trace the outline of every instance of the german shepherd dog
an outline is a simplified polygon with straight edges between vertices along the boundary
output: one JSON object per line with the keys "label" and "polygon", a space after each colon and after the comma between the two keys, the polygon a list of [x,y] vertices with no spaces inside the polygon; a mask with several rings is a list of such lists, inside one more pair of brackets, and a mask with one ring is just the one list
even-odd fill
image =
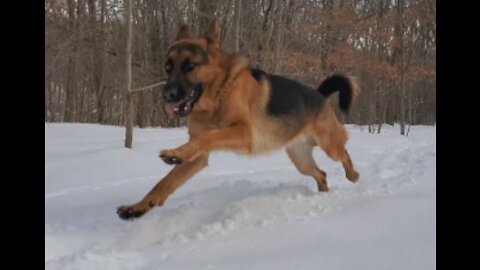
{"label": "german shepherd dog", "polygon": [[328,191],[326,173],[317,167],[311,152],[316,145],[320,146],[332,160],[342,162],[348,181],[356,182],[359,177],[345,148],[347,140],[347,132],[337,119],[334,111],[326,99],[334,92],[339,91],[339,106],[343,112],[347,112],[359,90],[353,78],[341,75],[333,75],[325,79],[317,89],[305,85],[287,78],[251,68],[247,60],[240,55],[226,53],[221,49],[218,23],[215,19],[210,29],[205,35],[197,38],[191,36],[188,26],[182,26],[175,40],[168,49],[165,67],[168,78],[162,93],[165,103],[165,110],[169,117],[186,117],[189,136],[189,141],[177,148],[161,151],[159,155],[164,162],[175,166],[145,197],[135,204],[118,207],[117,213],[121,219],[130,220],[141,216],[154,207],[163,205],[170,194],[201,170],[207,166],[209,155],[212,151],[225,150],[248,155],[254,155],[264,153],[285,147],[289,157],[300,173],[313,177],[317,184],[319,191]]}

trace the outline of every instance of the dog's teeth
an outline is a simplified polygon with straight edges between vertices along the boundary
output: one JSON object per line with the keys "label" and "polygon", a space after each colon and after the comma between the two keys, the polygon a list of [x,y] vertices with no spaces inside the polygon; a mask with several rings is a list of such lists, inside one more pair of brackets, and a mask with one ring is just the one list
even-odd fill
{"label": "dog's teeth", "polygon": [[175,112],[178,112],[179,110],[178,106],[177,108],[176,106],[174,109]]}

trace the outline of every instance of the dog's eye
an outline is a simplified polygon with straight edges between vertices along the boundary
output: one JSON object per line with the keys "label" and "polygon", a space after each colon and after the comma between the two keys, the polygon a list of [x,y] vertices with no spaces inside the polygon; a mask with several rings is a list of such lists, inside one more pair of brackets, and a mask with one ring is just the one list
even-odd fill
{"label": "dog's eye", "polygon": [[196,66],[196,64],[189,61],[185,61],[182,67],[182,68],[184,72],[189,72],[193,70]]}
{"label": "dog's eye", "polygon": [[173,67],[173,65],[171,61],[167,61],[165,64],[165,70],[168,74],[169,73],[172,71]]}

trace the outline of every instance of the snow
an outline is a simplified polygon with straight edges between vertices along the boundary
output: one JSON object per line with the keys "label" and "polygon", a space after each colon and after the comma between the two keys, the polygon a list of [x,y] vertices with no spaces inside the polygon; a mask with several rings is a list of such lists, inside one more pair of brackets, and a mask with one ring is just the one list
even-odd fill
{"label": "snow", "polygon": [[429,126],[413,126],[408,137],[399,135],[398,127],[385,127],[380,134],[370,134],[363,127],[347,126],[350,136],[347,147],[355,167],[360,172],[360,181],[354,184],[346,180],[341,164],[330,160],[318,147],[313,154],[320,168],[326,171],[330,190],[327,194],[317,192],[314,180],[297,172],[283,150],[265,156],[247,157],[225,152],[212,153],[208,167],[175,192],[163,206],[152,210],[140,219],[128,222],[119,219],[115,212],[117,206],[137,202],[172,168],[158,158],[158,150],[173,148],[187,141],[187,133],[184,128],[172,129],[151,128],[134,130],[134,146],[132,150],[123,148],[124,128],[89,124],[47,124],[45,129],[45,269],[173,269],[321,269],[338,270],[359,269],[379,270],[436,269],[436,128]]}

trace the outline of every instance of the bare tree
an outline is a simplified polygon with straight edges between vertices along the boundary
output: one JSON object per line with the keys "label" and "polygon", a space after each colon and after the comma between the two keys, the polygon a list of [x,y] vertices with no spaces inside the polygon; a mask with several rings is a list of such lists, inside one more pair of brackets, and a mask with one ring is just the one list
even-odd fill
{"label": "bare tree", "polygon": [[170,120],[164,113],[160,82],[167,76],[163,69],[165,53],[180,23],[189,23],[197,34],[202,34],[213,17],[218,18],[222,28],[222,47],[228,51],[235,51],[248,56],[253,67],[259,66],[267,71],[279,73],[312,85],[318,85],[324,77],[335,72],[348,73],[358,78],[362,91],[345,122],[370,125],[372,131],[381,132],[382,124],[405,123],[400,127],[405,135],[405,125],[432,124],[436,121],[436,0],[383,0],[373,1],[343,0],[232,0],[224,1],[196,0],[132,0],[131,70],[130,89],[135,91],[133,95],[126,91],[127,75],[122,76],[126,69],[127,56],[125,49],[128,32],[125,28],[127,14],[124,9],[128,4],[126,0],[45,0],[45,121],[94,122],[116,125],[129,123],[133,126],[178,126],[184,123],[180,119]]}
{"label": "bare tree", "polygon": [[[64,119],[68,122],[72,122],[76,121],[77,105],[76,97],[75,76],[76,59],[77,45],[78,43],[74,41],[72,45],[72,49],[68,56],[68,60],[66,80],[66,95],[65,114]],[[78,35],[78,31],[77,26],[75,14],[75,4],[74,0],[67,0],[67,7],[69,24],[68,25],[69,30],[75,37]]]}
{"label": "bare tree", "polygon": [[280,53],[282,41],[282,34],[284,26],[283,22],[284,10],[284,3],[280,3],[278,6],[276,16],[276,27],[275,42],[274,53],[273,68],[273,72],[277,73],[279,71],[280,61]]}
{"label": "bare tree", "polygon": [[240,51],[240,24],[242,13],[242,0],[236,0],[235,3],[235,51],[238,52]]}
{"label": "bare tree", "polygon": [[126,61],[125,84],[127,109],[125,112],[125,125],[126,129],[125,142],[125,147],[132,148],[133,132],[134,108],[133,99],[131,91],[132,83],[132,7],[131,0],[125,0],[125,8],[126,28],[127,32],[126,45]]}
{"label": "bare tree", "polygon": [[400,93],[399,97],[400,101],[400,131],[401,135],[405,135],[405,81],[404,77],[405,69],[405,61],[404,34],[404,0],[397,0],[397,5],[399,21],[399,29],[398,33],[399,51],[400,64],[399,68],[400,78]]}

